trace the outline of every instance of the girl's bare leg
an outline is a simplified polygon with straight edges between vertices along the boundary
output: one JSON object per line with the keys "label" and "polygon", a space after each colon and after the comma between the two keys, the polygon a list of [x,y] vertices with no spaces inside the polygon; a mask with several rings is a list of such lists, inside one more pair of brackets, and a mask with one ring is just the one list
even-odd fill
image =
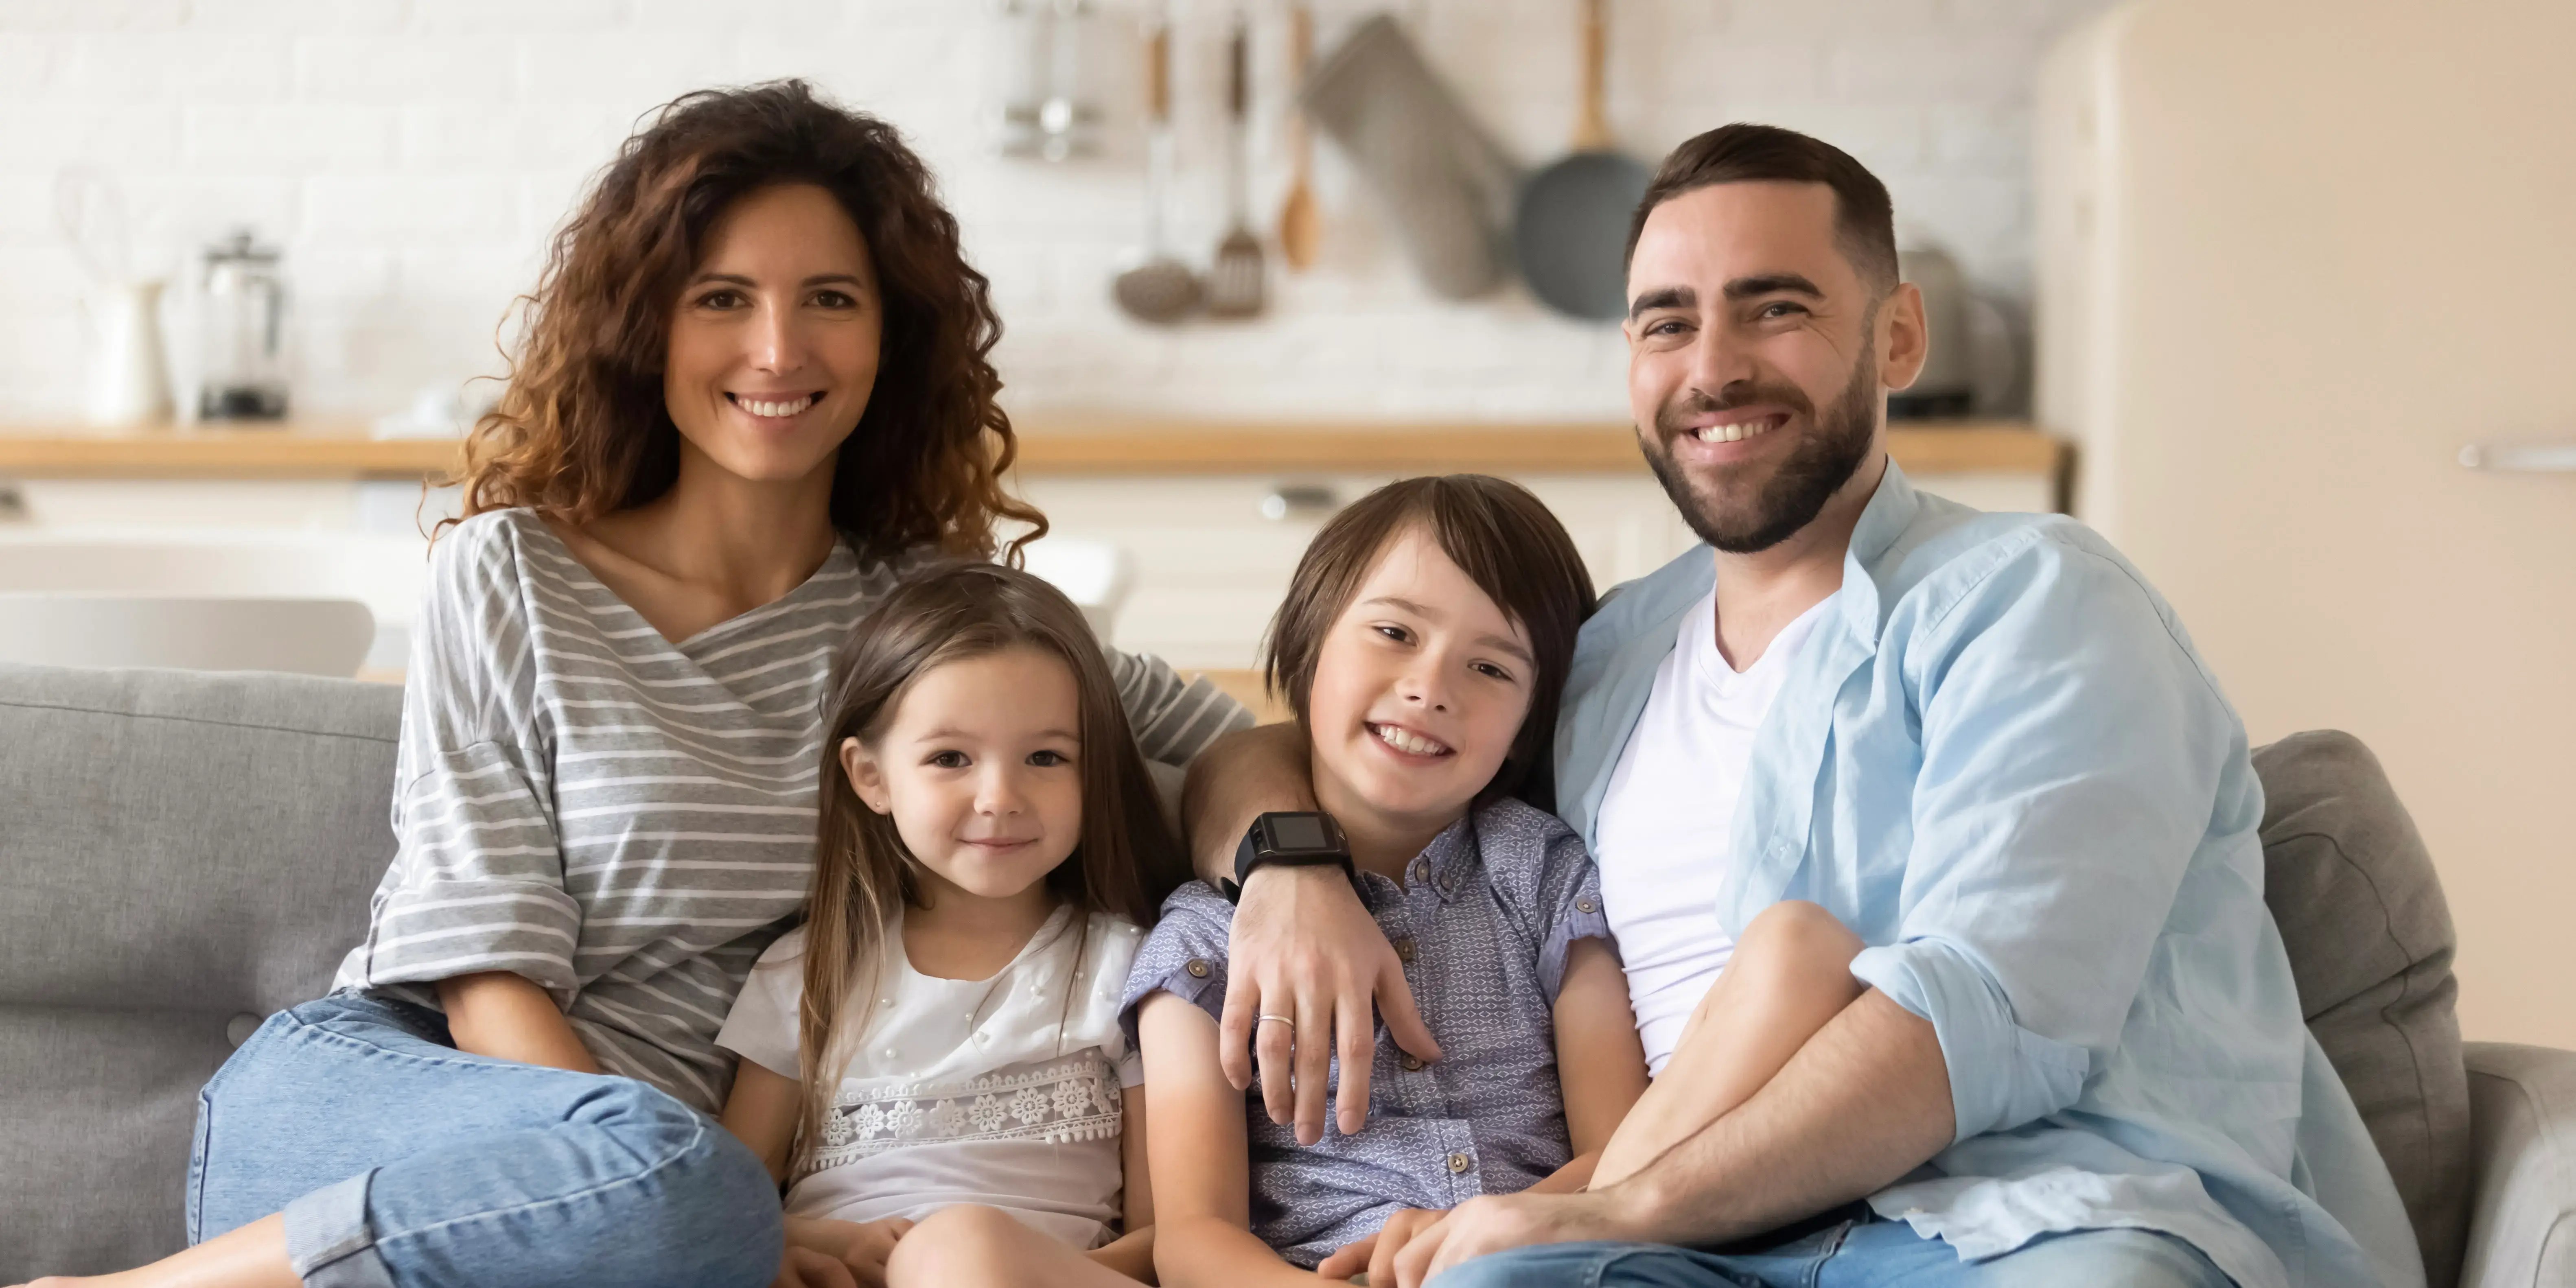
{"label": "girl's bare leg", "polygon": [[302,1281],[289,1262],[282,1218],[272,1215],[143,1267],[100,1277],[49,1277],[33,1281],[27,1288],[67,1288],[71,1285],[88,1285],[94,1288],[300,1288]]}
{"label": "girl's bare leg", "polygon": [[960,1205],[943,1209],[920,1221],[898,1241],[887,1265],[887,1288],[1056,1288],[1136,1288],[1137,1281],[1098,1263],[1082,1251],[1031,1228],[1000,1209],[975,1205]]}
{"label": "girl's bare leg", "polygon": [[1747,927],[1725,969],[1697,1007],[1666,1067],[1621,1123],[1603,1153],[1590,1184],[1595,1190],[1624,1179],[1750,1098],[1765,1085],[1814,1034],[1865,991],[1848,969],[1864,945],[1821,906],[1802,901],[1785,901],[1765,910]]}

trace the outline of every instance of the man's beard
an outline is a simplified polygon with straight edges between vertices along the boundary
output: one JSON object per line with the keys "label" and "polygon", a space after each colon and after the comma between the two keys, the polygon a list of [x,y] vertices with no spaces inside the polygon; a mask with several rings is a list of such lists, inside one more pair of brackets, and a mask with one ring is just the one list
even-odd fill
{"label": "man's beard", "polygon": [[1863,350],[1844,392],[1748,502],[1729,504],[1697,490],[1672,457],[1671,440],[1684,432],[1682,421],[1733,407],[1770,403],[1792,407],[1794,416],[1814,413],[1804,392],[1788,385],[1744,385],[1742,394],[1720,401],[1695,392],[1662,408],[1644,455],[1661,484],[1692,530],[1715,549],[1734,554],[1756,553],[1775,546],[1812,522],[1832,496],[1852,478],[1868,453],[1874,434],[1878,396],[1873,340]]}

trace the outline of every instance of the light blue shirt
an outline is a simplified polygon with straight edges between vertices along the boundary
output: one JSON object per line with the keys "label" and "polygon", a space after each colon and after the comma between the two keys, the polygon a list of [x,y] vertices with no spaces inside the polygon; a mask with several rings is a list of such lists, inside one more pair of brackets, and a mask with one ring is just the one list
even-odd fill
{"label": "light blue shirt", "polygon": [[[1731,934],[1780,899],[1814,900],[1869,944],[1852,973],[1935,1027],[1955,1103],[1955,1143],[1869,1202],[1973,1259],[1999,1255],[2051,1231],[2136,1226],[2185,1238],[2245,1288],[2418,1287],[2425,1281],[2406,1212],[2350,1098],[2303,1022],[2285,949],[2263,900],[2262,795],[2243,726],[2162,597],[2096,533],[2065,517],[1986,514],[1916,491],[1892,462],[1856,527],[1838,600],[1807,643],[1758,735],[1731,832],[1733,862],[1715,912]],[[1713,560],[1703,547],[1611,595],[1582,632],[1557,737],[1557,805],[1589,845],[1607,784],[1684,614],[1713,585]]]}

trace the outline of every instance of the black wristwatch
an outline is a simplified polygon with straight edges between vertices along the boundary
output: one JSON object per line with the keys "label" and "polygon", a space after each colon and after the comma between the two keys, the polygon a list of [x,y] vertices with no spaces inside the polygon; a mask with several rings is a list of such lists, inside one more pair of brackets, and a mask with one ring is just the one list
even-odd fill
{"label": "black wristwatch", "polygon": [[1267,865],[1311,866],[1328,864],[1339,866],[1357,887],[1356,871],[1347,840],[1333,816],[1320,812],[1265,812],[1256,818],[1236,850],[1234,881],[1225,883],[1224,892],[1231,902],[1239,898],[1241,887],[1255,869]]}

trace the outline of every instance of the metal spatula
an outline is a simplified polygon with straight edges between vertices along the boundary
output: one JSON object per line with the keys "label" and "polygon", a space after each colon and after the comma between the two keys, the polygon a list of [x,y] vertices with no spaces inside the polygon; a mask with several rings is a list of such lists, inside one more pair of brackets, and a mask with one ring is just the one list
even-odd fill
{"label": "metal spatula", "polygon": [[1208,281],[1208,313],[1221,317],[1244,317],[1259,313],[1264,303],[1265,270],[1262,246],[1250,227],[1246,141],[1248,126],[1248,28],[1241,17],[1236,18],[1229,50],[1229,132],[1228,145],[1229,227],[1216,250]]}

